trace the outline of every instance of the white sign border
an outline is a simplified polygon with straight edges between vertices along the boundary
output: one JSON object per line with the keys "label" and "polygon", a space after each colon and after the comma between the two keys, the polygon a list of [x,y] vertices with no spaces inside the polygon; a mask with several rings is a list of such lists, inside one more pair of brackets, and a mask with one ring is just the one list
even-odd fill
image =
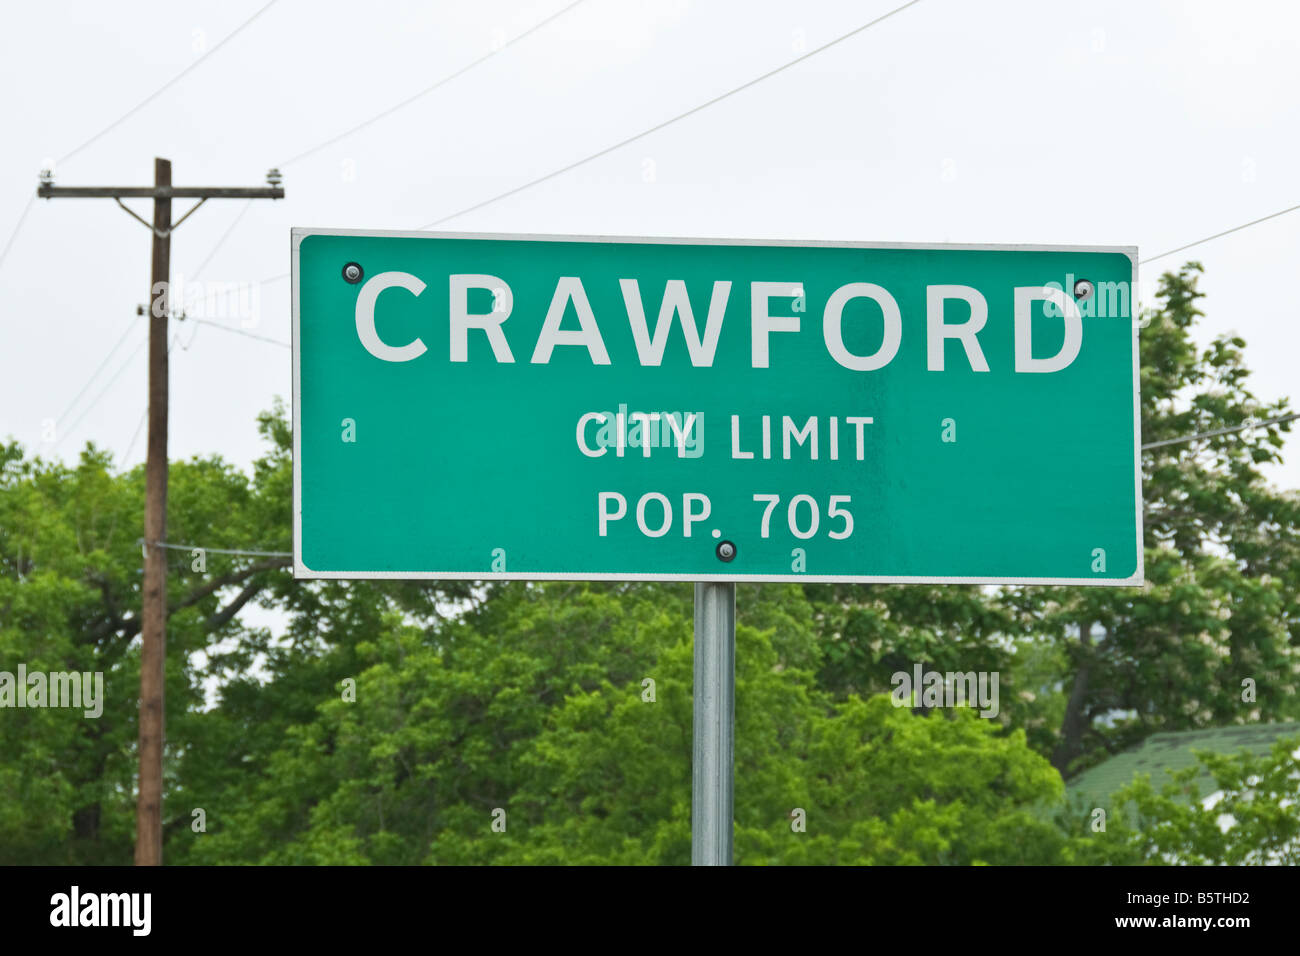
{"label": "white sign border", "polygon": [[[491,580],[552,581],[571,580],[608,581],[693,581],[758,583],[944,584],[1133,587],[1145,584],[1141,450],[1140,362],[1138,348],[1138,251],[1136,246],[1013,244],[968,244],[901,242],[861,242],[826,240],[793,240],[599,236],[345,229],[297,227],[291,228],[293,507],[293,571],[295,579]],[[1126,255],[1133,266],[1129,300],[1132,335],[1135,509],[1137,568],[1129,578],[985,577],[858,575],[699,573],[678,574],[535,572],[320,571],[308,568],[302,560],[301,481],[299,302],[299,246],[304,239],[312,235],[376,238],[408,238],[687,245],[851,248],[956,251],[1112,253]]]}

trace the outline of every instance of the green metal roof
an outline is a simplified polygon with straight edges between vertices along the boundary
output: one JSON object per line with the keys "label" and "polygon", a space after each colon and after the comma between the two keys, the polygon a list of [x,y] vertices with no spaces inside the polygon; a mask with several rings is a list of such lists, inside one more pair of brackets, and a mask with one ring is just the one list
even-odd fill
{"label": "green metal roof", "polygon": [[[1253,724],[1191,731],[1154,734],[1139,745],[1085,771],[1067,783],[1067,798],[1070,803],[1098,807],[1109,807],[1111,795],[1140,775],[1148,775],[1157,791],[1170,781],[1169,772],[1196,764],[1194,751],[1203,751],[1230,754],[1246,751],[1258,756],[1268,753],[1276,739],[1300,735],[1300,722],[1283,723]],[[1215,790],[1213,779],[1204,772],[1195,779],[1202,799]]]}

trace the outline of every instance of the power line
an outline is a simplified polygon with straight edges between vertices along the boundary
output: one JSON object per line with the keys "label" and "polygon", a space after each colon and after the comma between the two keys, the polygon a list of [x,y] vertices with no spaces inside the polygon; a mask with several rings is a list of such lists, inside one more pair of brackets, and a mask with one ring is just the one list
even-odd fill
{"label": "power line", "polygon": [[[117,466],[119,470],[123,467],[126,461],[129,457],[148,417],[148,406],[146,402],[146,406],[137,425],[136,429],[126,449],[120,457]],[[171,339],[168,346],[169,353],[174,346],[180,342],[180,335],[176,334]],[[185,349],[189,346],[183,346]]]}
{"label": "power line", "polygon": [[[655,130],[649,130],[592,156],[505,193],[420,227],[422,229],[429,228],[531,187],[556,176],[629,143]],[[1300,209],[1300,203],[1273,213],[1158,254],[1139,260],[1139,264],[1144,264],[1157,260],[1287,214]],[[283,273],[261,280],[259,284],[267,284],[288,278],[291,273]],[[653,129],[658,129],[690,114],[687,113]],[[695,109],[701,109],[710,104],[705,104]]]}
{"label": "power line", "polygon": [[[424,229],[433,227],[521,192],[568,172],[688,117],[826,50],[921,1],[911,1],[777,68],[670,119],[579,160],[505,192],[418,227]],[[1140,260],[1139,264],[1144,264],[1163,258],[1298,210],[1298,204]],[[288,161],[292,162],[349,134],[401,107],[459,74],[453,74],[437,84],[328,142],[313,148]],[[288,278],[291,273],[282,273],[260,280],[260,284],[268,284]],[[571,9],[576,2],[548,19],[554,19]],[[531,29],[536,30],[549,21],[543,21]],[[515,38],[512,43],[526,36],[527,32]],[[477,65],[484,57],[469,66]]]}
{"label": "power line", "polygon": [[[224,554],[242,556],[279,557],[293,557],[293,552],[270,551],[260,550],[214,548],[187,544],[179,544],[157,541],[152,543],[154,547],[171,550],[184,551],[191,551],[198,550],[208,553]],[[144,539],[137,539],[137,544],[145,544]]]}
{"label": "power line", "polygon": [[[126,449],[118,460],[118,468],[121,469],[129,457],[138,439],[148,415],[148,408],[146,403],[146,407],[142,413],[140,420]],[[171,336],[168,346],[169,355],[175,346],[181,342],[181,336],[179,332]],[[182,348],[188,350],[189,345],[182,345]],[[189,344],[194,342],[192,336]]]}
{"label": "power line", "polygon": [[1145,450],[1193,441],[1199,439],[1218,436],[1269,425],[1288,422],[1300,418],[1300,412],[1254,422],[1248,422],[1238,426],[1228,427],[1190,435],[1143,444],[1141,449]]}
{"label": "power line", "polygon": [[[912,0],[859,27],[778,67],[674,117],[568,165],[522,185],[420,227],[426,229],[516,194],[581,166],[703,110],[788,69],[858,34],[904,10],[920,2],[920,0]],[[291,273],[282,273],[260,280],[260,284],[267,284],[288,278]],[[557,17],[578,4],[574,4],[559,12]]]}
{"label": "power line", "polygon": [[143,411],[136,429],[126,449],[118,461],[118,470],[122,468],[129,457],[138,439],[147,418],[148,409],[147,404]]}
{"label": "power line", "polygon": [[67,417],[90,386],[107,365],[113,356],[134,330],[138,327],[134,322],[127,326],[122,335],[105,356],[101,363],[94,371],[71,401],[68,406],[56,421],[61,422]]}
{"label": "power line", "polygon": [[914,5],[921,0],[910,1],[840,36],[835,39],[800,56],[741,85],[643,131],[585,157],[524,184],[431,222],[418,228],[426,229],[474,211],[552,179],[639,140],[697,113],[784,71],[839,44]]}
{"label": "power line", "polygon": [[1258,224],[1300,209],[1300,203],[1265,216],[1231,228],[1156,255],[1141,259],[1139,265],[1166,257],[1204,243],[1245,229]]}
{"label": "power line", "polygon": [[[64,437],[71,433],[84,417],[89,413],[90,409],[97,406],[99,402],[130,363],[132,359],[148,341],[147,337],[126,360],[101,391],[94,402],[86,408],[76,420],[64,433]],[[140,431],[147,417],[147,406],[126,450],[119,459],[118,464],[119,469],[124,464],[139,437]],[[78,399],[107,361],[107,357],[78,394]],[[180,340],[180,334],[172,336],[168,346],[169,353]],[[125,339],[125,334],[109,353],[109,357]],[[68,408],[69,412],[76,403],[76,397]],[[55,441],[55,448],[62,442],[63,437]],[[128,334],[136,326],[132,326],[127,329]],[[66,411],[63,417],[67,417]]]}
{"label": "power line", "polygon": [[[105,368],[112,357],[130,334],[138,326],[131,324],[126,329],[122,335],[106,355],[104,359],[87,380],[60,417],[55,421],[60,422],[65,419],[99,374]],[[126,451],[119,460],[119,469],[124,463],[139,436],[140,431],[146,416],[142,415],[141,421],[136,430]],[[169,344],[169,351],[179,342],[180,336],[176,334]],[[122,365],[110,381],[109,385],[119,377],[126,365]],[[85,409],[74,425],[69,427],[68,432],[83,418],[89,409]],[[108,392],[108,385],[101,392],[92,406],[98,403],[98,399]],[[135,349],[137,353],[144,343],[143,343]],[[55,444],[57,446],[63,439],[59,439]],[[130,362],[129,356],[125,364]]]}
{"label": "power line", "polygon": [[[188,351],[193,344],[200,330],[196,326],[188,341],[181,345],[183,351]],[[181,337],[178,332],[169,345],[169,353],[174,346],[181,343]]]}
{"label": "power line", "polygon": [[249,199],[233,220],[195,272],[193,277],[197,280],[204,270],[238,225],[241,220],[251,207],[254,200]]}
{"label": "power line", "polygon": [[147,335],[138,345],[108,381],[92,402],[86,406],[73,423],[64,431],[62,435],[55,443],[55,448],[74,431],[76,427],[86,416],[90,411],[98,406],[99,402],[134,359],[149,340]]}
{"label": "power line", "polygon": [[[472,70],[497,54],[502,52],[581,5],[587,0],[576,0],[565,7],[502,44],[499,48],[492,50],[459,69],[375,115],[322,142],[303,150],[292,157],[280,163],[277,168],[283,169],[332,145],[393,114]],[[288,278],[289,272],[260,280],[260,284],[267,284]],[[228,236],[223,236],[217,245],[218,249]],[[209,258],[216,253],[215,247]]]}
{"label": "power line", "polygon": [[18,219],[2,251],[0,251],[0,266],[2,266],[10,251],[19,233],[23,224],[35,202],[36,197],[33,194],[29,199]]}
{"label": "power line", "polygon": [[238,328],[209,320],[198,318],[186,317],[185,321],[191,321],[216,328],[228,332],[245,336],[254,339],[287,348],[291,348],[290,343],[277,339],[260,335]]}
{"label": "power line", "polygon": [[458,70],[438,80],[429,86],[371,117],[328,139],[297,154],[291,158],[279,164],[279,168],[284,168],[305,158],[389,116],[466,73],[582,4],[586,0],[576,0],[503,44],[499,48],[492,50]]}
{"label": "power line", "polygon": [[256,20],[278,1],[270,0],[214,46],[117,119],[57,161],[56,166],[61,165],[118,126],[151,102],[197,67]]}
{"label": "power line", "polygon": [[[252,205],[253,200],[249,199],[242,208],[195,271],[193,281],[197,281],[220,249],[235,230]],[[238,331],[218,324],[195,318],[191,319],[197,323],[210,324],[228,331]],[[182,347],[187,351],[197,335],[197,329],[188,344]],[[272,339],[266,340],[289,348],[287,343]],[[252,338],[262,338],[253,334]]]}

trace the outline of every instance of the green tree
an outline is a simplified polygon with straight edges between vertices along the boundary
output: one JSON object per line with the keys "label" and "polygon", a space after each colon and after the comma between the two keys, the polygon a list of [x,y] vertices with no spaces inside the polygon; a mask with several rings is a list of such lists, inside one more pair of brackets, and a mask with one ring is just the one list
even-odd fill
{"label": "green tree", "polygon": [[[1295,800],[1300,789],[1300,738],[1276,741],[1268,755],[1197,753],[1197,764],[1172,772],[1159,790],[1149,776],[1141,776],[1115,794],[1117,810],[1104,833],[1076,837],[1066,855],[1074,863],[1120,863],[1147,862],[1157,864],[1223,866],[1250,865],[1297,865],[1300,861],[1300,803]],[[1198,779],[1208,775],[1212,781],[1210,793],[1203,793]]]}
{"label": "green tree", "polygon": [[[122,864],[131,862],[134,837],[143,468],[115,475],[109,454],[89,445],[74,468],[28,456],[15,442],[0,447],[0,670],[99,672],[104,676],[103,713],[88,719],[78,710],[52,708],[0,710],[0,863]],[[351,658],[352,636],[373,632],[387,606],[419,616],[468,588],[398,584],[373,588],[340,583],[303,587],[287,575],[288,559],[169,551],[164,832],[170,861],[183,861],[190,842],[191,810],[225,786],[236,786],[279,745],[288,728],[314,715],[320,682],[357,670]],[[290,538],[290,435],[282,406],[259,421],[270,448],[248,476],[216,456],[171,463],[168,523],[170,540],[210,548],[287,550]],[[255,601],[291,613],[287,641],[273,641],[268,630],[245,627],[238,613]],[[215,692],[224,706],[207,706]]]}
{"label": "green tree", "polygon": [[[1300,496],[1270,488],[1258,466],[1279,460],[1285,424],[1152,448],[1143,454],[1143,480],[1146,587],[1114,594],[1088,589],[1052,590],[1017,597],[1021,607],[1036,617],[1047,632],[1065,636],[1068,624],[1076,625],[1074,638],[1066,643],[1071,658],[1065,709],[1052,760],[1063,773],[1085,766],[1158,730],[1175,730],[1296,717],[1300,664],[1290,650],[1300,635]],[[1149,443],[1227,428],[1284,414],[1287,403],[1264,404],[1249,390],[1243,338],[1223,335],[1198,351],[1191,336],[1200,312],[1199,264],[1191,263],[1161,279],[1158,307],[1147,314],[1140,336],[1143,441]],[[1244,680],[1254,681],[1256,701],[1243,696]]]}
{"label": "green tree", "polygon": [[[538,585],[503,588],[459,619],[422,632],[392,619],[382,638],[357,649],[369,664],[356,677],[356,699],[345,700],[331,689],[311,724],[293,727],[255,786],[220,798],[226,811],[211,832],[195,842],[194,861],[208,862],[319,863],[687,863],[690,854],[691,648],[689,588],[679,586]],[[1033,811],[1060,796],[1060,778],[1023,738],[973,714],[918,716],[883,697],[834,703],[814,683],[818,652],[811,612],[799,588],[748,587],[737,632],[736,837],[738,863],[1051,862],[1065,839]],[[806,815],[807,832],[791,828],[796,810]]]}

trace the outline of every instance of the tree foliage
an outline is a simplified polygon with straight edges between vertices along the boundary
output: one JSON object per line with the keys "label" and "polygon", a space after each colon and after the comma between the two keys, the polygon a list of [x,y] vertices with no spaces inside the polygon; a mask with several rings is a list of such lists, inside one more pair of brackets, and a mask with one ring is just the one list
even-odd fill
{"label": "tree foliage", "polygon": [[[1295,799],[1300,786],[1300,739],[1277,740],[1265,755],[1198,753],[1196,764],[1171,773],[1167,781],[1154,781],[1144,774],[1116,793],[1117,812],[1104,833],[1093,840],[1078,840],[1068,853],[1076,862],[1129,864],[1137,862],[1181,866],[1297,865],[1300,861],[1300,803]],[[1208,775],[1212,782],[1208,793],[1197,779]]]}

